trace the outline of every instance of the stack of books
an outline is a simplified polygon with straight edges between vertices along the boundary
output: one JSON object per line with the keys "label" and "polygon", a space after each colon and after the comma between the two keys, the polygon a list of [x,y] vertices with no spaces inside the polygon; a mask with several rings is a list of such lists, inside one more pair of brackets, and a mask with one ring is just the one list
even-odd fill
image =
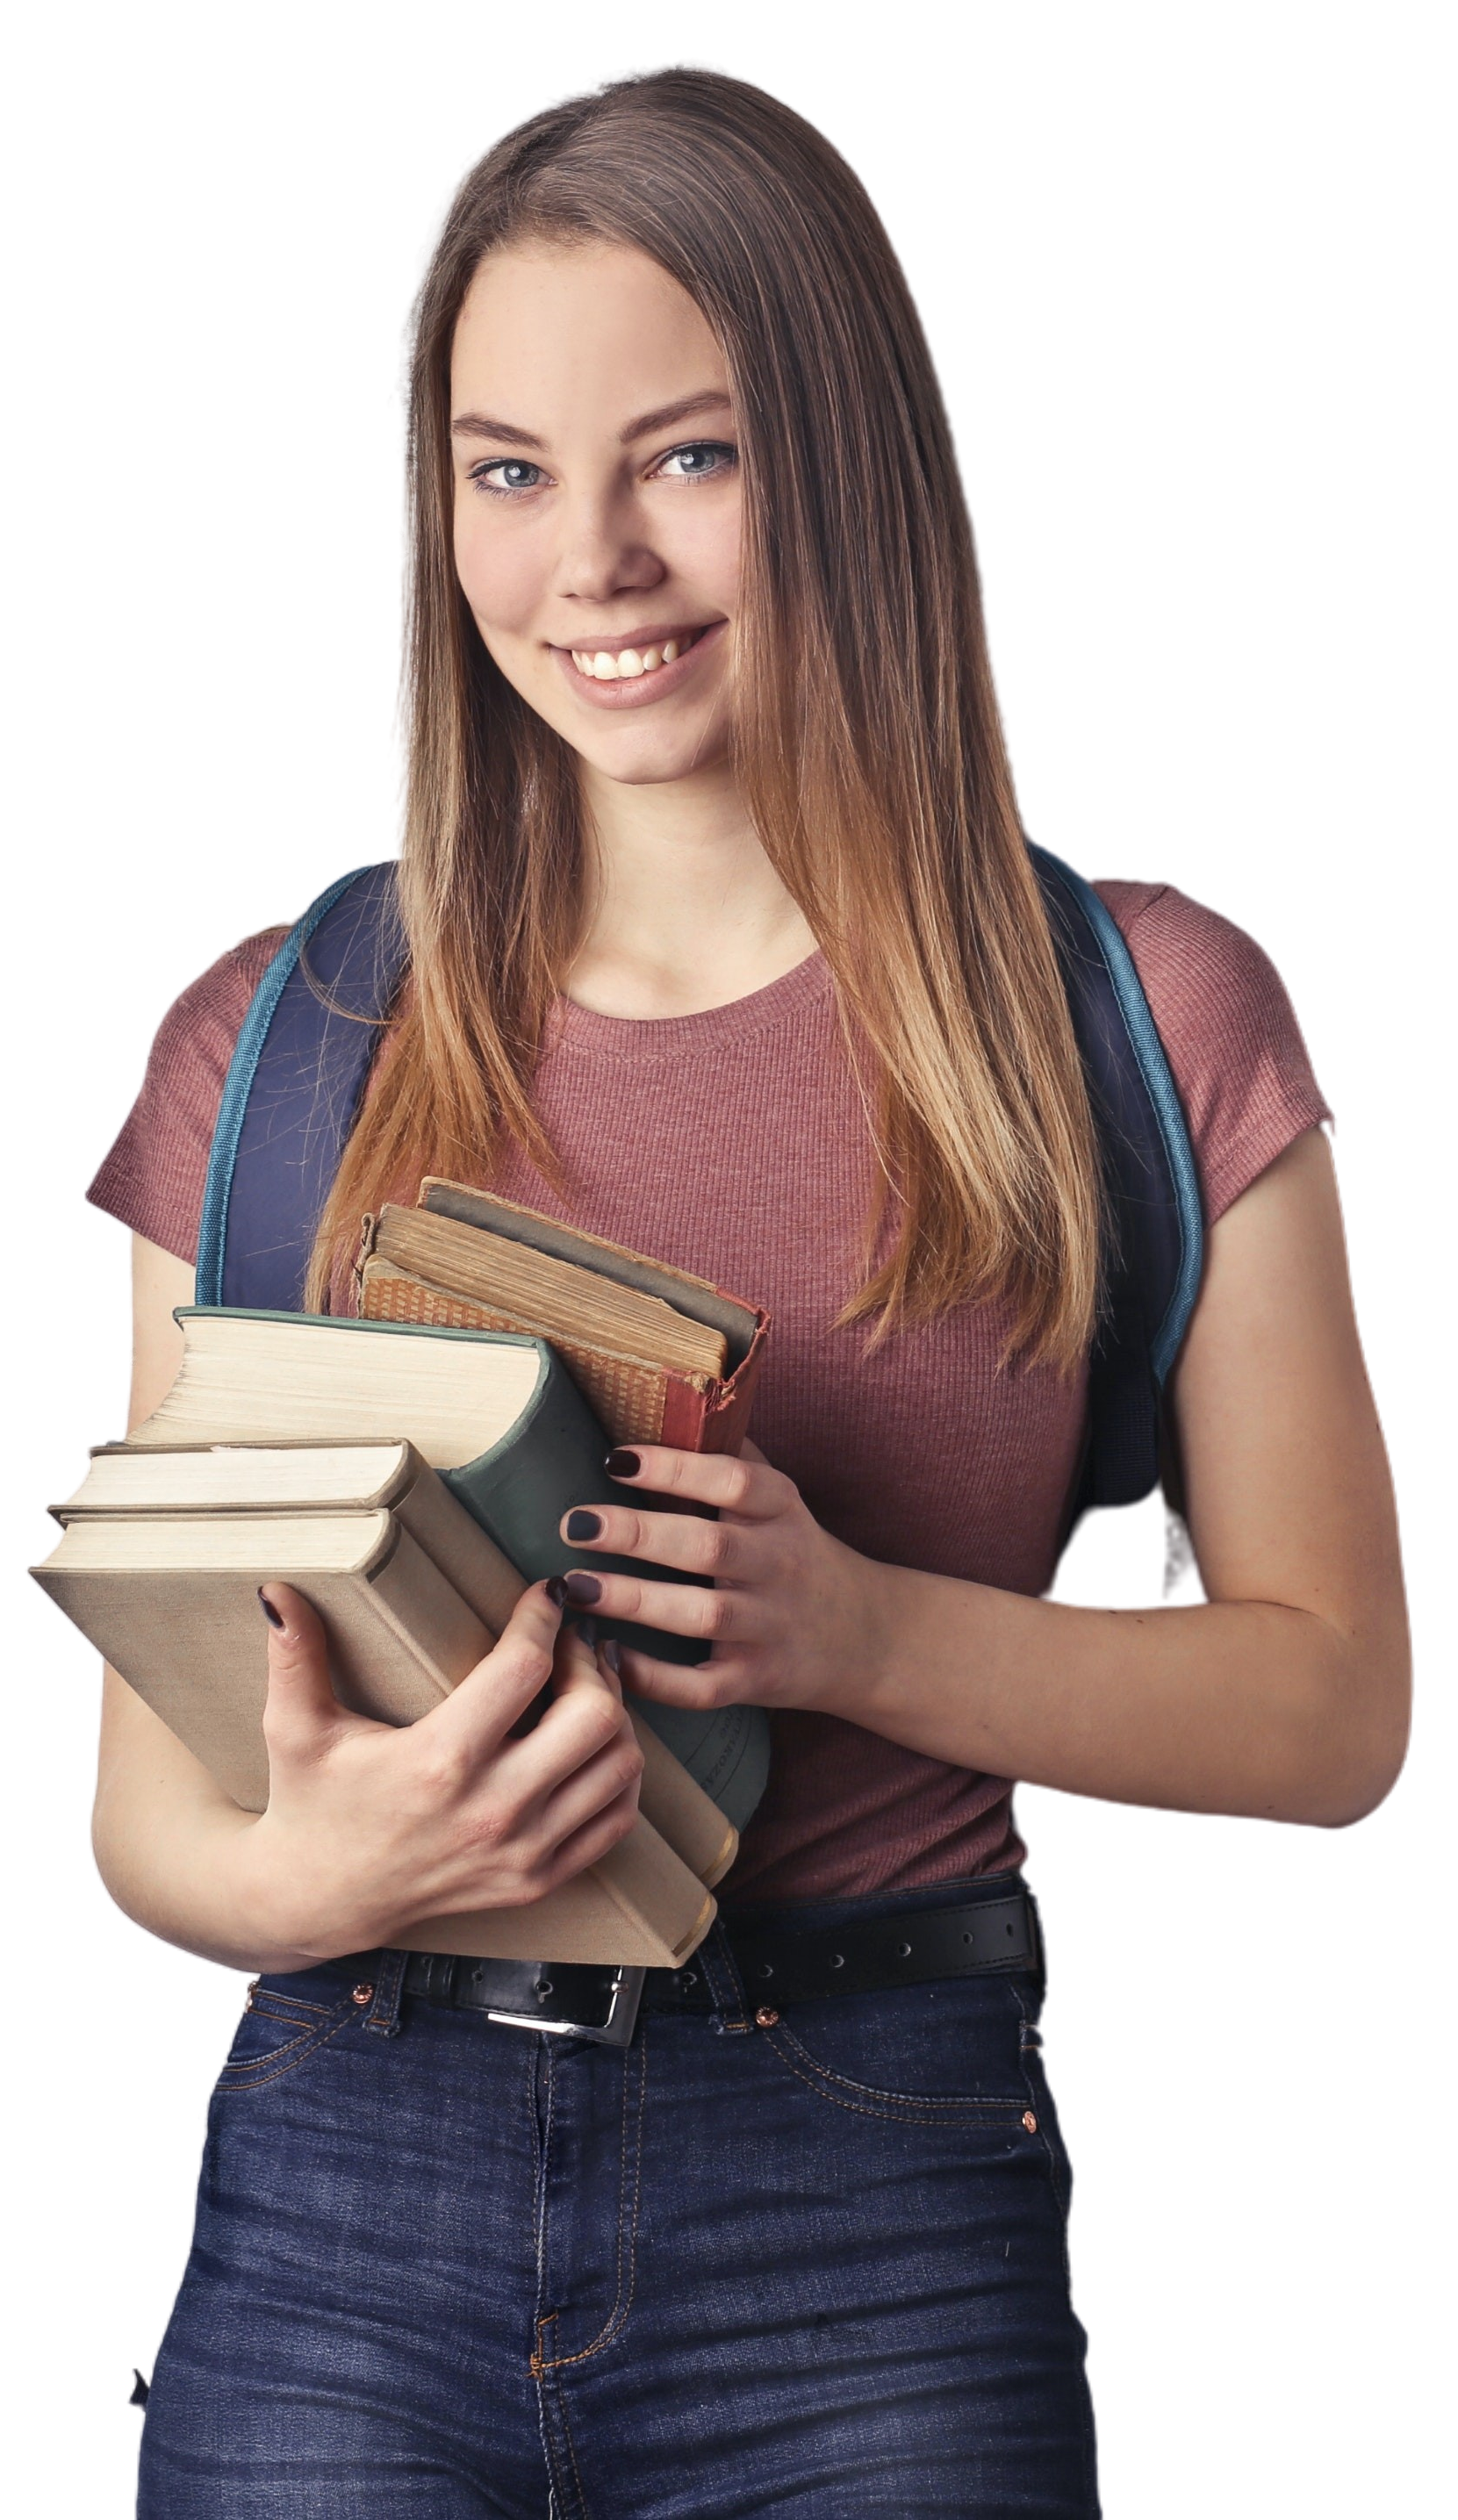
{"label": "stack of books", "polygon": [[[428,1182],[417,1210],[388,1208],[365,1226],[359,1321],[199,1307],[180,1312],[184,1356],[171,1391],[124,1444],[100,1447],[78,1491],[54,1510],[64,1536],[35,1578],[246,1810],[264,1808],[268,1771],[259,1725],[266,1684],[266,1638],[255,1588],[274,1578],[296,1585],[325,1620],[337,1694],[364,1714],[400,1725],[430,1711],[490,1648],[524,1585],[574,1562],[559,1525],[572,1506],[613,1501],[604,1462],[610,1442],[661,1440],[693,1449],[732,1449],[742,1437],[768,1319],[706,1283],[456,1185]],[[756,1708],[699,1714],[639,1702],[630,1710],[645,1759],[639,1818],[627,1839],[571,1882],[527,1907],[428,1920],[394,1938],[403,1946],[491,1957],[673,1966],[695,1949],[714,1916],[711,1886],[727,1869],[767,1773],[768,1726]],[[615,1632],[657,1652],[691,1657],[685,1641],[624,1626]]]}

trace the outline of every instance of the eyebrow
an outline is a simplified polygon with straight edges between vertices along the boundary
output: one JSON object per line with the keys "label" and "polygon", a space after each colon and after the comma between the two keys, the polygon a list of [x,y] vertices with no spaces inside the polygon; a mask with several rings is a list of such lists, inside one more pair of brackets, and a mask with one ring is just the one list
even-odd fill
{"label": "eyebrow", "polygon": [[[620,443],[627,446],[644,436],[702,414],[731,408],[730,395],[721,388],[706,388],[641,415],[620,431]],[[451,435],[488,439],[544,451],[544,441],[531,431],[484,413],[465,412],[451,422]]]}

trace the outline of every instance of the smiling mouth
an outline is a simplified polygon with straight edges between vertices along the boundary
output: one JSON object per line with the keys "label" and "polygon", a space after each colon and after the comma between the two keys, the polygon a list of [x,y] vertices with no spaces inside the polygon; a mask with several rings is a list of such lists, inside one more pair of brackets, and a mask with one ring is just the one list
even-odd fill
{"label": "smiling mouth", "polygon": [[661,670],[687,652],[705,634],[706,625],[639,647],[625,645],[615,649],[572,649],[568,652],[575,671],[585,679],[601,682],[636,681]]}

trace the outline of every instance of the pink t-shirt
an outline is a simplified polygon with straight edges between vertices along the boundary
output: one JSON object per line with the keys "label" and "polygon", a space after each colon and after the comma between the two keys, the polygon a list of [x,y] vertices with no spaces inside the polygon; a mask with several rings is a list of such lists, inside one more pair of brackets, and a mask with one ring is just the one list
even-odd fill
{"label": "pink t-shirt", "polygon": [[[865,1328],[834,1326],[857,1273],[874,1156],[843,1047],[828,967],[818,953],[765,989],[709,1012],[659,1020],[615,1019],[560,1000],[533,1089],[537,1108],[565,1168],[564,1199],[513,1149],[492,1175],[500,1192],[699,1274],[769,1307],[775,1321],[753,1408],[752,1437],[836,1537],[873,1557],[1030,1595],[1044,1593],[1055,1571],[1060,1519],[1080,1444],[1086,1389],[1044,1369],[998,1372],[1003,1316],[972,1305],[867,1351]],[[920,1886],[1016,1866],[1025,1852],[1013,1826],[1010,1782],[922,1756],[833,1716],[777,1711],[770,1784],[724,1891],[733,1901],[835,1898]],[[1207,1220],[1212,1223],[1294,1138],[1328,1116],[1280,976],[1245,933],[1169,886],[1111,881],[1097,887],[1126,938],[1163,1040],[1193,1137]],[[251,996],[284,931],[274,929],[228,952],[178,1000],[161,1024],[137,1102],[88,1196],[178,1258],[193,1260],[209,1145],[229,1058]]]}

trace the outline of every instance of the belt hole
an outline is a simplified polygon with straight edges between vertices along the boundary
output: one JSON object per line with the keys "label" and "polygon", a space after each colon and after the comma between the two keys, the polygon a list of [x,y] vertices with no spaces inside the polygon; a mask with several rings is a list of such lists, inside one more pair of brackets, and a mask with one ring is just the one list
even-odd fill
{"label": "belt hole", "polygon": [[679,1986],[685,1990],[694,1987],[698,1982],[697,1973],[690,1971],[679,1972]]}
{"label": "belt hole", "polygon": [[837,1953],[830,1956],[829,1964],[832,1968],[842,1968],[844,1964],[843,1955]]}
{"label": "belt hole", "polygon": [[765,1962],[759,1964],[758,1973],[764,1979],[771,1978],[774,1972],[772,1964]]}
{"label": "belt hole", "polygon": [[910,1957],[912,1948],[909,1943],[902,1943],[897,1946],[897,1957],[904,1959]]}
{"label": "belt hole", "polygon": [[553,1991],[553,1982],[548,1977],[540,1977],[534,1983],[533,1992],[539,1998],[549,1997]]}

